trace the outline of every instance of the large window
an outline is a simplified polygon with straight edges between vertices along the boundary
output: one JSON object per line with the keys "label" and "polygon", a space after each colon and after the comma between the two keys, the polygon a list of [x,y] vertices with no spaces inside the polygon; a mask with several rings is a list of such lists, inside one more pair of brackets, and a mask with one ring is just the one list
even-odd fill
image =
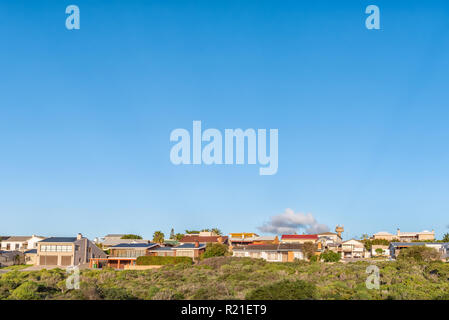
{"label": "large window", "polygon": [[72,246],[70,245],[41,245],[40,250],[42,252],[71,252],[72,250]]}

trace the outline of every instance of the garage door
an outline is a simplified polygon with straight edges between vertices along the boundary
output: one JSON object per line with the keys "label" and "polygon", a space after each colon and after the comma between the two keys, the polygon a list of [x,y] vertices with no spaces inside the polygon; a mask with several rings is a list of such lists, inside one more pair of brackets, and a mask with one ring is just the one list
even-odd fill
{"label": "garage door", "polygon": [[71,256],[61,256],[61,265],[63,266],[67,266],[71,265]]}
{"label": "garage door", "polygon": [[40,256],[40,265],[57,265],[58,256]]}

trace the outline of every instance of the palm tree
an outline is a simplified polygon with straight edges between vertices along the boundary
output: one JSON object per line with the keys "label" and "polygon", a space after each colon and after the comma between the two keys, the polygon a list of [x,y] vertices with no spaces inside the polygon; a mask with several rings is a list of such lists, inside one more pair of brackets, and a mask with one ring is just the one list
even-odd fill
{"label": "palm tree", "polygon": [[163,233],[160,231],[155,231],[153,235],[153,242],[158,243],[163,243],[164,241],[164,233]]}
{"label": "palm tree", "polygon": [[212,227],[211,232],[215,233],[215,234],[220,236],[221,234],[222,236],[222,233],[220,229],[216,228],[213,228]]}

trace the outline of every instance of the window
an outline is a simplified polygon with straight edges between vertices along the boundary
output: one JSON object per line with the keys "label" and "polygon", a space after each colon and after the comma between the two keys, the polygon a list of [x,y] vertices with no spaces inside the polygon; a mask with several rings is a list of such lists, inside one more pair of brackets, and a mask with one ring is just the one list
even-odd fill
{"label": "window", "polygon": [[20,247],[20,244],[16,243],[18,244],[15,244],[15,248],[17,251]]}

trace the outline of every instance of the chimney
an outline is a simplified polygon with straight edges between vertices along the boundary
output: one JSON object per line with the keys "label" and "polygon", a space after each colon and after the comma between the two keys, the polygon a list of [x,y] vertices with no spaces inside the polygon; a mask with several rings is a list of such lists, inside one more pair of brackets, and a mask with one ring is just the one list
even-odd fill
{"label": "chimney", "polygon": [[81,240],[82,238],[82,234],[80,233],[78,233],[76,238],[78,239],[76,240]]}
{"label": "chimney", "polygon": [[199,242],[197,241],[196,240],[194,245],[196,249],[197,248],[199,247]]}

